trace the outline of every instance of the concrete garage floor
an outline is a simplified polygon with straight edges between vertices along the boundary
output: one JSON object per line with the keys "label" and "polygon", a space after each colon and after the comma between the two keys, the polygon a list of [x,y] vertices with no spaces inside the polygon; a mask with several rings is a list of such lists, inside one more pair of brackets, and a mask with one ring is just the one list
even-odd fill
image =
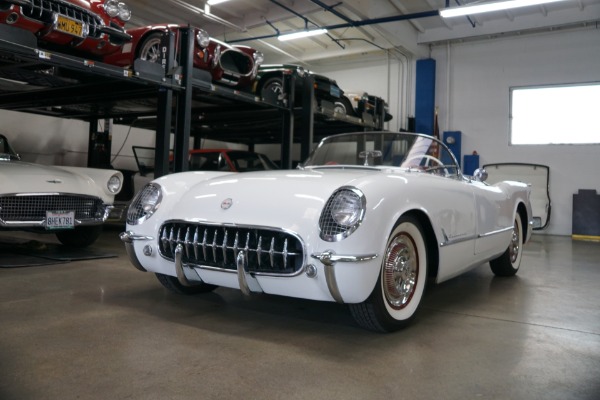
{"label": "concrete garage floor", "polygon": [[119,257],[36,267],[0,268],[0,400],[27,399],[446,399],[600,399],[600,243],[574,242],[568,237],[535,235],[526,249],[517,278],[494,278],[487,264],[444,284],[428,286],[420,314],[411,327],[393,334],[376,334],[357,328],[345,306],[258,294],[246,299],[239,291],[221,288],[210,294],[193,297],[178,296],[165,291],[152,274],[136,271],[129,263],[117,235],[118,229],[107,230],[95,247],[115,252]]}

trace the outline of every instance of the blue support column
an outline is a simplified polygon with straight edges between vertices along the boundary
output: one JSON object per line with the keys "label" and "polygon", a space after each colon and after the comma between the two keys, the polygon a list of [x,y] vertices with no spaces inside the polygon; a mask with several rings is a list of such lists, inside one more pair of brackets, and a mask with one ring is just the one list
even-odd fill
{"label": "blue support column", "polygon": [[434,127],[435,105],[435,89],[436,67],[436,61],[433,59],[424,59],[416,61],[416,82],[415,105],[415,132],[433,135]]}

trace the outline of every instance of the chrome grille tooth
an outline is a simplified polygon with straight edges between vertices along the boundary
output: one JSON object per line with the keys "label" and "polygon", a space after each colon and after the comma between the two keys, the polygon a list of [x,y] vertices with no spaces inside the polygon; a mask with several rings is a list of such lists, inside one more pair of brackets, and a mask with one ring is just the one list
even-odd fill
{"label": "chrome grille tooth", "polygon": [[276,238],[272,237],[269,251],[270,263],[271,268],[275,267],[274,266],[274,262],[275,247],[275,239]]}
{"label": "chrome grille tooth", "polygon": [[226,264],[227,260],[227,245],[228,233],[227,229],[225,229],[224,234],[222,248],[223,259],[223,263]]}
{"label": "chrome grille tooth", "polygon": [[189,240],[191,239],[190,236],[191,232],[190,231],[190,226],[188,226],[186,230],[186,232],[184,242],[184,247],[186,256],[189,260],[190,256],[190,245],[193,243]]}
{"label": "chrome grille tooth", "polygon": [[167,233],[168,228],[167,226],[163,226],[161,236],[162,248],[163,246],[164,251],[167,251],[167,246],[168,242]]}
{"label": "chrome grille tooth", "polygon": [[213,260],[216,264],[217,260],[217,231],[215,228],[214,232],[212,246]]}
{"label": "chrome grille tooth", "polygon": [[234,240],[233,249],[234,255],[234,259],[237,259],[237,255],[239,250],[238,248],[239,240],[239,232],[236,232]]}
{"label": "chrome grille tooth", "polygon": [[262,235],[259,235],[258,240],[256,252],[257,254],[258,265],[259,267],[261,266],[262,244]]}
{"label": "chrome grille tooth", "polygon": [[207,254],[206,249],[207,241],[208,229],[205,228],[204,231],[202,245],[203,254],[203,258],[206,262],[207,258]]}
{"label": "chrome grille tooth", "polygon": [[283,254],[283,269],[287,269],[287,264],[288,250],[287,252],[288,241],[286,238],[284,241],[283,251],[282,256]]}
{"label": "chrome grille tooth", "polygon": [[195,260],[198,260],[198,234],[199,228],[197,225],[196,228],[194,232],[193,240],[194,256]]}
{"label": "chrome grille tooth", "polygon": [[169,247],[171,254],[174,254],[174,250],[173,243],[174,238],[173,236],[175,228],[173,227],[172,226],[168,235],[168,239]]}
{"label": "chrome grille tooth", "polygon": [[250,238],[251,236],[249,231],[247,234],[246,240],[246,244],[244,248],[244,250],[247,254],[249,250]]}

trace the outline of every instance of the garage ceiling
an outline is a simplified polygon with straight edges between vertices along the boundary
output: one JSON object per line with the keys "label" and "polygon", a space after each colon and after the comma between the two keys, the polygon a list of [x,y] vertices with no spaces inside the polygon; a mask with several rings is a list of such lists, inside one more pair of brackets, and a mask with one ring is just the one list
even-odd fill
{"label": "garage ceiling", "polygon": [[[188,24],[204,28],[211,36],[230,42],[252,46],[264,52],[267,63],[276,62],[308,63],[312,60],[368,52],[380,49],[400,48],[407,52],[421,56],[427,51],[427,44],[440,44],[448,41],[467,40],[501,35],[522,34],[560,29],[598,28],[600,17],[600,0],[570,0],[470,16],[444,19],[437,15],[437,11],[446,8],[447,0],[230,0],[224,3],[205,6],[206,0],[125,0],[134,13],[128,27],[165,23]],[[329,34],[282,43],[275,37],[278,32],[283,33],[318,27],[341,26],[336,29],[329,29]],[[484,2],[471,0],[449,0],[449,6],[464,5]],[[392,22],[372,23],[382,18],[398,19]],[[357,26],[356,21],[367,21],[367,25]]]}

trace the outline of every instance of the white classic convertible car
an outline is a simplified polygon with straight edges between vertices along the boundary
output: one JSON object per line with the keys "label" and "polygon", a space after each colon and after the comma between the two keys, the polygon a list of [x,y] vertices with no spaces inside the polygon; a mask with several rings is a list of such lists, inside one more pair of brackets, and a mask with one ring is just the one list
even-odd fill
{"label": "white classic convertible car", "polygon": [[127,214],[127,231],[121,234],[131,261],[138,270],[154,272],[164,286],[174,292],[188,294],[210,291],[220,286],[239,289],[246,294],[258,292],[348,304],[357,323],[367,329],[389,332],[406,325],[414,316],[422,299],[427,278],[442,282],[489,260],[495,275],[510,276],[518,271],[522,255],[522,246],[531,236],[530,190],[527,184],[507,181],[489,185],[479,179],[463,176],[454,157],[444,144],[427,135],[383,132],[362,132],[338,135],[324,139],[299,169],[240,173],[204,172],[187,172],[164,176],[146,185],[132,202]]}
{"label": "white classic convertible car", "polygon": [[0,135],[0,231],[18,230],[45,233],[54,233],[62,244],[71,246],[84,247],[93,243],[101,233],[103,223],[108,217],[115,196],[121,189],[123,178],[121,171],[74,167],[41,165],[23,162],[10,146],[6,137]]}

